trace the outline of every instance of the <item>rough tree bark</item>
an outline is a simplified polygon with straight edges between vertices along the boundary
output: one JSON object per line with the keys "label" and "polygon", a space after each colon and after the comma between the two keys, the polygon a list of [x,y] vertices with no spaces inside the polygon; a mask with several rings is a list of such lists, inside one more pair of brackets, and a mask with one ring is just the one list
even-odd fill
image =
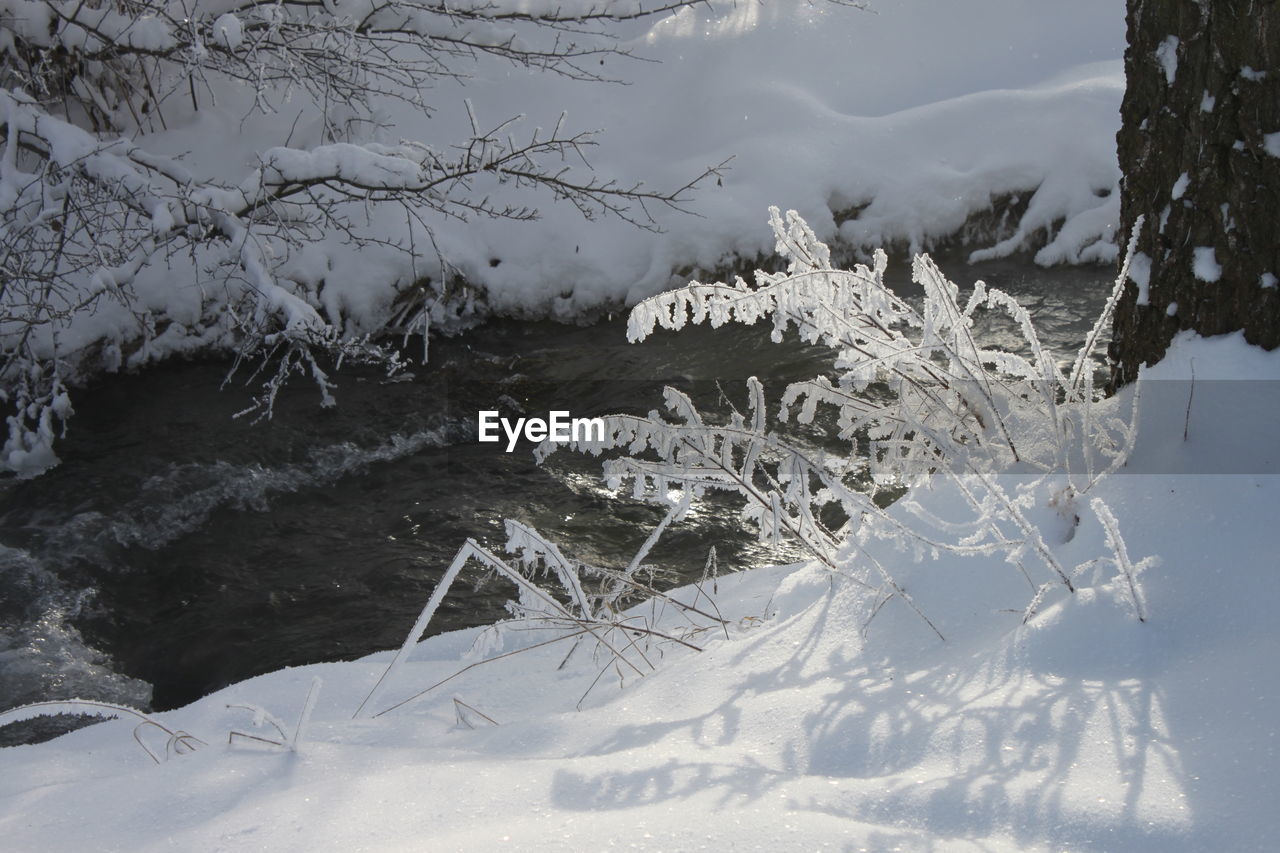
{"label": "rough tree bark", "polygon": [[1280,345],[1280,141],[1280,0],[1128,0],[1127,86],[1117,141],[1122,173],[1122,233],[1128,235],[1139,215],[1146,217],[1137,243],[1138,262],[1116,311],[1111,353],[1113,386],[1135,380],[1140,364],[1159,361],[1176,332],[1187,328],[1208,336],[1243,329],[1247,340],[1270,350]]}

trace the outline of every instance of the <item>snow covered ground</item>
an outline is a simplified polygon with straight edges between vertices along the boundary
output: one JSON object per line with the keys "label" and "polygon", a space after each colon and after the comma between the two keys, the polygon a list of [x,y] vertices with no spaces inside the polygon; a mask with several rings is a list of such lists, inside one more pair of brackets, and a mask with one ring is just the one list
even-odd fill
{"label": "snow covered ground", "polygon": [[[133,722],[107,721],[42,745],[0,753],[0,832],[12,850],[413,850],[748,849],[771,850],[1269,850],[1279,781],[1275,705],[1279,697],[1275,510],[1280,504],[1280,466],[1265,440],[1280,413],[1280,359],[1228,338],[1181,338],[1163,363],[1145,374],[1141,432],[1130,465],[1095,488],[1118,515],[1130,559],[1161,558],[1139,577],[1147,622],[1135,620],[1130,595],[1108,559],[1078,576],[1076,593],[1054,592],[1029,624],[1019,624],[1029,595],[1025,580],[1001,560],[950,555],[918,562],[885,546],[878,553],[948,639],[942,643],[899,601],[889,602],[860,639],[870,603],[857,587],[812,566],[777,567],[720,578],[716,602],[733,627],[691,636],[702,652],[665,642],[650,652],[656,670],[620,685],[613,671],[591,688],[602,663],[581,652],[560,669],[568,641],[472,668],[413,703],[376,718],[351,719],[391,655],[286,670],[243,682],[158,719],[202,738],[209,746],[155,765],[132,739]],[[476,630],[440,635],[423,642],[379,700],[386,707],[496,651]],[[279,737],[237,704],[263,706],[291,735],[315,675],[324,680],[309,728],[296,753],[227,735],[230,730]],[[1098,519],[1085,513],[1071,539],[1052,543],[1064,565],[1108,554]],[[947,518],[959,504],[941,483],[912,493],[929,511]],[[164,739],[145,729],[138,734],[160,750]],[[1197,384],[1188,412],[1192,360]]]}

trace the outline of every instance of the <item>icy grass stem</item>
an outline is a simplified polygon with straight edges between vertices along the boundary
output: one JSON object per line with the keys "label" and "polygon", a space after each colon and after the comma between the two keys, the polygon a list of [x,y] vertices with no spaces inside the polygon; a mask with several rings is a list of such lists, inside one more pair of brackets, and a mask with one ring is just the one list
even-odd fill
{"label": "icy grass stem", "polygon": [[1126,582],[1127,588],[1135,614],[1140,622],[1146,622],[1145,608],[1138,588],[1137,575],[1156,560],[1151,557],[1145,558],[1135,565],[1130,559],[1126,545],[1119,531],[1119,525],[1109,507],[1100,498],[1094,497],[1091,502],[1091,506],[1105,530],[1106,542],[1113,552],[1117,569]]}

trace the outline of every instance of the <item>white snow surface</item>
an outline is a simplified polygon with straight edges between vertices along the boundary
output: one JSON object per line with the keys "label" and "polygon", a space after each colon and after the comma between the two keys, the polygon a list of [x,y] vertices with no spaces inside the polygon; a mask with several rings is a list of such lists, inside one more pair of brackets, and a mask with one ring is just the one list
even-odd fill
{"label": "white snow surface", "polygon": [[1150,278],[1152,259],[1144,253],[1136,251],[1131,258],[1127,277],[1137,285],[1138,290],[1136,304],[1143,305],[1149,304],[1149,296]]}
{"label": "white snow surface", "polygon": [[[920,248],[961,228],[966,219],[1007,194],[1031,199],[1025,215],[1008,223],[1015,235],[989,252],[998,256],[1044,242],[1041,263],[1109,261],[1115,259],[1119,176],[1114,147],[1123,87],[1124,5],[1120,0],[1085,0],[1070,4],[1000,0],[942,4],[918,0],[879,0],[871,14],[804,0],[714,2],[624,31],[624,45],[649,62],[610,58],[600,71],[629,85],[583,83],[484,60],[464,82],[439,81],[428,94],[431,116],[394,101],[379,105],[380,130],[354,120],[349,129],[351,143],[421,141],[443,150],[468,136],[467,100],[486,129],[517,115],[527,117],[511,129],[517,140],[554,125],[563,110],[568,131],[603,129],[590,159],[596,175],[664,190],[678,187],[707,167],[733,157],[721,185],[712,180],[694,192],[689,215],[653,209],[663,233],[646,233],[618,220],[584,221],[571,206],[503,184],[478,182],[476,192],[499,204],[536,204],[543,214],[537,222],[429,220],[437,248],[503,312],[575,317],[606,304],[631,303],[684,281],[672,273],[691,266],[710,268],[735,252],[750,257],[773,250],[760,227],[770,204],[799,211],[825,240],[836,236],[868,249],[896,240]],[[183,158],[192,170],[238,185],[265,159],[286,163],[282,145],[312,147],[324,141],[320,120],[306,104],[284,103],[274,115],[253,113],[250,92],[239,86],[174,129],[142,139],[150,150]],[[380,327],[397,292],[437,268],[430,238],[415,227],[416,258],[377,247],[356,253],[335,241],[311,247],[285,261],[279,272],[327,320],[356,333]],[[185,319],[196,309],[182,269],[145,270],[135,284],[144,302]],[[361,231],[409,244],[405,213],[392,206],[372,210]],[[130,314],[105,310],[66,340],[126,337]],[[176,340],[151,347],[154,358],[192,344]],[[295,157],[300,167],[318,167],[321,162]],[[360,174],[379,175],[371,162]]]}
{"label": "white snow surface", "polygon": [[1193,248],[1193,273],[1197,279],[1209,283],[1217,282],[1221,277],[1222,271],[1221,265],[1216,258],[1216,251],[1214,247],[1201,246]]}
{"label": "white snow surface", "polygon": [[1155,54],[1157,60],[1162,67],[1166,80],[1167,85],[1172,85],[1176,77],[1178,62],[1177,50],[1181,41],[1175,36],[1170,35],[1166,37],[1156,49]]}
{"label": "white snow surface", "polygon": [[237,16],[229,12],[218,17],[214,23],[214,29],[215,35],[221,45],[233,51],[239,48],[243,42],[243,24]]}
{"label": "white snow surface", "polygon": [[[1240,334],[1206,340],[1184,333],[1160,364],[1143,372],[1142,426],[1131,464],[1092,491],[1115,511],[1132,560],[1158,554],[1163,561],[1139,576],[1148,619],[1138,623],[1114,570],[1084,571],[1075,593],[1057,592],[1025,627],[1019,622],[1029,589],[1013,567],[990,558],[950,555],[923,563],[884,547],[878,553],[948,638],[940,643],[900,601],[886,606],[860,641],[867,600],[813,565],[774,567],[721,578],[716,600],[735,623],[728,636],[704,634],[700,654],[670,645],[651,674],[622,686],[610,675],[574,710],[601,665],[583,654],[559,670],[565,647],[549,646],[471,669],[416,704],[373,719],[351,720],[354,711],[390,655],[283,670],[243,682],[158,719],[206,739],[209,746],[155,766],[135,745],[132,722],[109,721],[41,745],[0,750],[0,835],[13,850],[574,850],[589,849],[1270,851],[1280,771],[1275,709],[1280,694],[1276,509],[1280,504],[1280,457],[1271,438],[1280,410],[1280,356],[1249,347]],[[384,701],[405,697],[476,660],[479,629],[435,636],[420,644]],[[226,737],[230,729],[267,735],[238,704],[260,705],[292,733],[316,676],[324,679],[306,740],[295,753]],[[1067,565],[1105,551],[1098,519],[1083,512],[1072,538],[1052,544]],[[959,509],[959,497],[941,484],[912,493],[927,510],[944,518]],[[471,711],[455,712],[454,696],[498,723],[495,727]]]}

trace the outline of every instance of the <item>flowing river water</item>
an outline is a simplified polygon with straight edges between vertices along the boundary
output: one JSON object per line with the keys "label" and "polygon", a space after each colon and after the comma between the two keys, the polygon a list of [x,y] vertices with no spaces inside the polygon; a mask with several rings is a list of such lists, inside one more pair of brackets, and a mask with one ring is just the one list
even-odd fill
{"label": "flowing river water", "polygon": [[[688,388],[713,411],[721,389],[741,407],[746,377],[757,375],[773,390],[831,369],[831,353],[793,341],[773,344],[765,324],[659,333],[640,345],[627,344],[623,317],[579,327],[543,322],[494,321],[451,340],[433,342],[430,362],[405,381],[387,383],[379,372],[346,368],[338,374],[337,408],[320,410],[316,390],[299,378],[281,394],[273,421],[256,425],[231,416],[245,405],[247,391],[239,382],[223,387],[228,365],[222,362],[170,363],[133,375],[104,377],[77,396],[68,437],[57,446],[63,464],[36,479],[0,481],[0,709],[49,698],[93,698],[158,709],[175,707],[235,681],[284,666],[354,657],[398,644],[458,547],[470,536],[500,549],[505,517],[532,524],[579,560],[625,566],[662,513],[604,489],[598,459],[560,451],[539,467],[524,442],[512,453],[476,441],[476,412],[515,399],[530,416],[561,408],[579,416],[660,409],[663,384]],[[1112,287],[1111,268],[1042,269],[1021,258],[970,266],[942,257],[941,267],[965,287],[977,277],[1011,292],[1030,309],[1045,345],[1064,356],[1080,345]],[[723,571],[794,559],[800,551],[766,548],[740,529],[733,500],[711,500],[666,533],[648,560],[668,585],[699,573],[713,544]],[[491,622],[502,615],[508,589],[458,585],[432,626],[432,632]],[[1017,347],[1013,326],[994,317],[979,328],[984,344]],[[896,257],[889,266],[895,289],[910,295],[909,262]],[[32,735],[0,732],[0,744]]]}

